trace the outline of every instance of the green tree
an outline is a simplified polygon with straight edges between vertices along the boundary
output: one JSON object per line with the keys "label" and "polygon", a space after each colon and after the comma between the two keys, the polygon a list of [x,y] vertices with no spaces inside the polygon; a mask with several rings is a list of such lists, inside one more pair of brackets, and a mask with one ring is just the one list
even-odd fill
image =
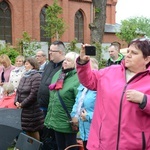
{"label": "green tree", "polygon": [[18,45],[17,43],[18,47],[17,48],[20,54],[26,57],[32,56],[35,55],[37,49],[42,47],[41,46],[36,40],[31,39],[31,37],[25,30],[22,35],[24,37],[20,39],[18,39]]}
{"label": "green tree", "polygon": [[13,48],[8,44],[6,44],[5,47],[4,46],[1,50],[0,48],[0,55],[3,54],[9,55],[8,56],[10,59],[13,65],[15,63],[15,59],[19,54],[19,52],[14,48]]}
{"label": "green tree", "polygon": [[49,6],[48,7],[46,10],[46,24],[47,25],[43,26],[42,27],[46,34],[44,35],[51,38],[55,38],[55,39],[59,40],[59,39],[65,31],[66,27],[65,23],[61,17],[60,16],[62,13],[62,9],[58,4],[58,0],[54,0],[54,1],[53,5]]}
{"label": "green tree", "polygon": [[79,53],[80,52],[80,48],[78,47],[77,46],[78,40],[76,38],[68,44],[67,45],[66,44],[67,52],[72,51]]}
{"label": "green tree", "polygon": [[132,40],[134,39],[145,35],[146,36],[150,36],[150,19],[143,17],[134,17],[121,21],[121,25],[120,32],[115,34],[117,35],[117,37],[124,41],[128,43]]}

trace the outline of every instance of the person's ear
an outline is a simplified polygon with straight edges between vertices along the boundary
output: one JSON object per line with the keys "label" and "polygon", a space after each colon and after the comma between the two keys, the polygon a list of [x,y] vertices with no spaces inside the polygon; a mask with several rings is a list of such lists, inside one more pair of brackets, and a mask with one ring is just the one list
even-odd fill
{"label": "person's ear", "polygon": [[147,56],[145,59],[145,64],[147,65],[150,61],[150,56]]}

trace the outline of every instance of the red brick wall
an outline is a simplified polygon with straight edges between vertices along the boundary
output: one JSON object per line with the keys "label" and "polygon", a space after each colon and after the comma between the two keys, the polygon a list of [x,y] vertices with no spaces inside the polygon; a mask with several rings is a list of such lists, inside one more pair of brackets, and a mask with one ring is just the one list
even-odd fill
{"label": "red brick wall", "polygon": [[62,7],[63,8],[63,17],[66,22],[68,25],[68,27],[62,38],[64,40],[62,41],[68,42],[72,41],[74,38],[74,19],[75,13],[79,10],[81,10],[83,12],[84,20],[84,42],[87,43],[85,42],[90,42],[90,30],[88,26],[88,25],[91,21],[92,20],[91,15],[92,8],[91,7],[91,3],[84,3],[72,1],[69,1],[69,3],[67,2],[66,1]]}
{"label": "red brick wall", "polygon": [[[43,6],[48,5],[52,5],[53,1],[54,0],[9,0],[8,2],[10,6],[12,14],[12,44],[15,45],[17,41],[17,38],[21,38],[22,36],[23,31],[27,31],[31,36],[33,39],[40,40],[40,12]],[[74,19],[75,13],[79,10],[83,11],[84,21],[84,42],[86,43],[90,43],[90,32],[89,25],[93,20],[93,9],[92,5],[91,0],[85,0],[81,2],[82,1],[76,0],[59,0],[60,6],[62,7],[63,11],[63,12],[62,16],[68,27],[61,39],[61,40],[65,42],[69,42],[73,40],[74,38]],[[107,16],[106,23],[113,24],[115,23],[115,9],[117,1],[118,0],[108,0],[107,3]],[[105,33],[103,42],[108,42],[116,39],[115,35],[107,34]]]}
{"label": "red brick wall", "polygon": [[106,18],[106,23],[111,24],[115,24],[116,22],[115,13],[116,15],[116,8],[117,0],[107,0],[106,15],[107,13]]}
{"label": "red brick wall", "polygon": [[121,48],[123,48],[127,47],[127,44],[116,37],[115,34],[111,33],[105,33],[103,37],[103,43],[111,43],[115,41],[119,42],[121,44]]}

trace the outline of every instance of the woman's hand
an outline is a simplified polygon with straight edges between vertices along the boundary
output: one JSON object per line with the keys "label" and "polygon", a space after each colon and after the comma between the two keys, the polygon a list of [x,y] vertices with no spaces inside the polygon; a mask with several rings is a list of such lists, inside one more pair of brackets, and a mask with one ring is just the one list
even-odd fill
{"label": "woman's hand", "polygon": [[78,126],[78,118],[77,117],[73,117],[72,119],[72,123],[77,126]]}
{"label": "woman's hand", "polygon": [[90,60],[90,56],[85,55],[85,46],[89,46],[89,44],[84,44],[81,46],[80,55],[80,63],[83,64]]}
{"label": "woman's hand", "polygon": [[144,93],[140,92],[136,90],[127,90],[126,93],[126,98],[127,100],[132,102],[141,104],[143,100],[144,96]]}
{"label": "woman's hand", "polygon": [[77,117],[73,117],[72,120],[73,123],[78,123],[78,118]]}
{"label": "woman's hand", "polygon": [[86,112],[85,108],[84,111],[83,109],[81,113],[80,116],[81,117],[82,121],[86,121],[87,110]]}
{"label": "woman's hand", "polygon": [[18,108],[20,109],[21,107],[21,103],[17,102],[15,104],[17,107]]}

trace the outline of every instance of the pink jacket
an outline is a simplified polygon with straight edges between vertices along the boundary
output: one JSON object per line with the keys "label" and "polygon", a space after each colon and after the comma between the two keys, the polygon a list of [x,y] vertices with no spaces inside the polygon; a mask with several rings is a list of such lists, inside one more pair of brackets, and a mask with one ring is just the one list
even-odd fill
{"label": "pink jacket", "polygon": [[[80,82],[89,89],[93,90],[97,90],[97,98],[92,122],[87,147],[90,150],[150,150],[150,67],[147,71],[140,73],[132,78],[129,82],[126,82],[125,71],[124,65],[116,65],[105,68],[98,71],[90,71],[90,65],[89,61],[86,65],[81,65],[77,64],[77,70]],[[140,91],[146,94],[147,98],[147,103],[144,109],[141,109],[138,104],[130,102],[126,100],[125,91],[131,89]]]}
{"label": "pink jacket", "polygon": [[13,69],[15,69],[15,66],[11,65],[11,66],[5,69],[1,64],[0,69],[0,84],[1,82],[1,78],[3,70],[4,70],[5,73],[4,74],[5,82],[9,82],[9,80],[10,74]]}

